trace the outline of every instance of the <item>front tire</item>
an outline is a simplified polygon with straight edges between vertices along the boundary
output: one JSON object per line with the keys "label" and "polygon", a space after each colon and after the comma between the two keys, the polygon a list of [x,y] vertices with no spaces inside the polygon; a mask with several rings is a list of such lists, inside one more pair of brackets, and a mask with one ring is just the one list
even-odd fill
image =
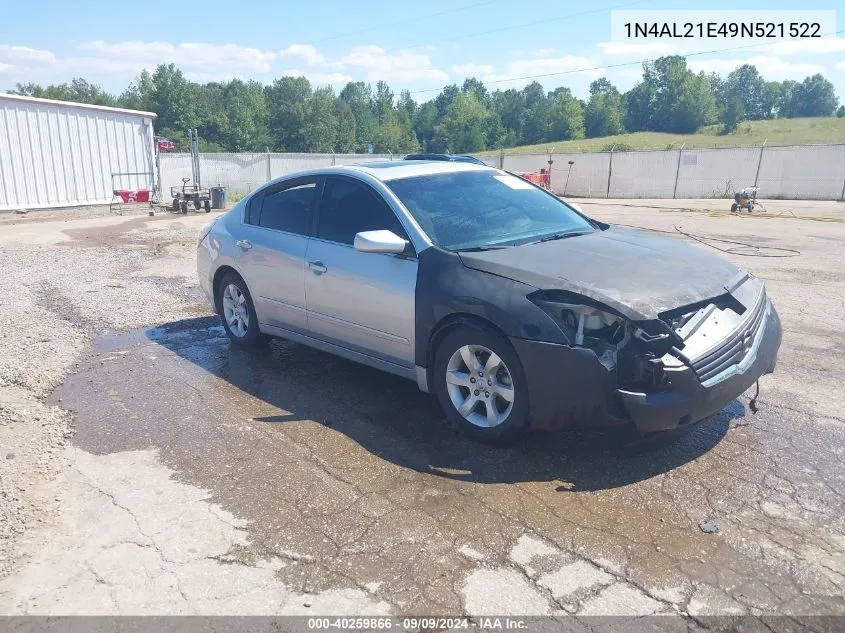
{"label": "front tire", "polygon": [[435,392],[450,425],[474,439],[492,443],[506,443],[514,441],[528,429],[528,390],[521,362],[507,339],[495,331],[462,325],[449,332],[440,343],[435,353],[433,375]]}
{"label": "front tire", "polygon": [[225,274],[218,287],[217,300],[221,314],[223,326],[233,344],[246,348],[253,347],[262,340],[258,325],[258,321],[253,302],[245,283],[239,275],[233,273]]}

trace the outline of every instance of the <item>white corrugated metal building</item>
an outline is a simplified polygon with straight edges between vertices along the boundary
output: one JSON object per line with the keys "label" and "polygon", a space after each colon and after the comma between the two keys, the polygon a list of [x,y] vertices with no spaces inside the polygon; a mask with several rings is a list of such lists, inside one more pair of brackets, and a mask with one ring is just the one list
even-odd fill
{"label": "white corrugated metal building", "polygon": [[43,208],[110,203],[114,189],[153,189],[156,182],[153,121],[154,113],[4,94],[0,94],[0,210]]}

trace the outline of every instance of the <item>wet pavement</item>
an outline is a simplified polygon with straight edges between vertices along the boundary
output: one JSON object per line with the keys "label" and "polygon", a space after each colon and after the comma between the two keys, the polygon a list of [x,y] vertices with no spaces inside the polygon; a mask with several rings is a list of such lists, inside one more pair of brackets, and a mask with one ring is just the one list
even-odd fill
{"label": "wet pavement", "polygon": [[459,614],[483,604],[515,582],[513,593],[527,592],[521,608],[540,613],[545,608],[572,613],[603,613],[634,601],[628,612],[735,613],[843,614],[845,523],[843,516],[845,424],[818,424],[802,412],[767,403],[753,416],[740,400],[681,436],[643,440],[621,430],[574,429],[552,434],[534,434],[513,448],[496,448],[472,442],[447,430],[434,398],[419,392],[415,384],[290,342],[274,341],[265,348],[247,351],[231,347],[215,317],[173,321],[154,328],[96,339],[94,351],[52,396],[76,414],[76,446],[97,456],[151,448],[180,481],[211,490],[213,501],[246,522],[250,540],[226,555],[247,565],[272,556],[287,562],[277,573],[286,585],[308,593],[350,586],[364,589],[404,614]]}
{"label": "wet pavement", "polygon": [[[4,330],[0,375],[0,561],[0,614],[65,614],[568,614],[566,630],[602,629],[591,616],[684,613],[684,618],[656,618],[673,631],[696,627],[712,614],[833,614],[838,618],[806,624],[813,630],[840,630],[845,611],[845,416],[845,354],[845,266],[840,245],[845,242],[845,209],[834,203],[767,202],[769,217],[713,212],[720,202],[582,201],[586,210],[599,219],[677,234],[674,228],[751,245],[722,254],[764,280],[785,326],[777,372],[762,379],[758,414],[748,411],[748,394],[681,436],[641,439],[621,430],[579,429],[532,435],[513,448],[497,448],[474,443],[447,430],[435,399],[418,391],[414,383],[278,339],[259,350],[233,349],[203,299],[195,278],[194,239],[206,216],[131,218],[62,216],[1,221],[2,284],[16,305],[0,304],[0,315],[29,326]],[[777,618],[748,630],[798,630],[793,619]],[[655,619],[637,620],[648,629]]]}

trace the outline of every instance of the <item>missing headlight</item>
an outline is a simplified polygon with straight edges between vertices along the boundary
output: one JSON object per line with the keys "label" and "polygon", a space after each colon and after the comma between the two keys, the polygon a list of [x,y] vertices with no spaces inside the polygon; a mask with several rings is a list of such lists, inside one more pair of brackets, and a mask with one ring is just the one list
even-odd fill
{"label": "missing headlight", "polygon": [[600,363],[609,371],[613,371],[617,362],[617,354],[627,343],[630,338],[629,323],[617,315],[593,306],[546,300],[536,300],[536,304],[552,317],[571,342],[576,346],[593,349]]}

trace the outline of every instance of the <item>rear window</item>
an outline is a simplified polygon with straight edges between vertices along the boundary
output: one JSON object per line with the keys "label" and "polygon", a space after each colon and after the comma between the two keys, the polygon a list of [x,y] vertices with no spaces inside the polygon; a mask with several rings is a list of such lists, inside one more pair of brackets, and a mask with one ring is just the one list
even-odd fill
{"label": "rear window", "polygon": [[304,235],[308,235],[316,194],[316,182],[309,182],[278,190],[269,190],[260,198],[251,200],[249,213],[251,220],[254,216],[254,209],[260,202],[260,210],[257,223],[261,227]]}

